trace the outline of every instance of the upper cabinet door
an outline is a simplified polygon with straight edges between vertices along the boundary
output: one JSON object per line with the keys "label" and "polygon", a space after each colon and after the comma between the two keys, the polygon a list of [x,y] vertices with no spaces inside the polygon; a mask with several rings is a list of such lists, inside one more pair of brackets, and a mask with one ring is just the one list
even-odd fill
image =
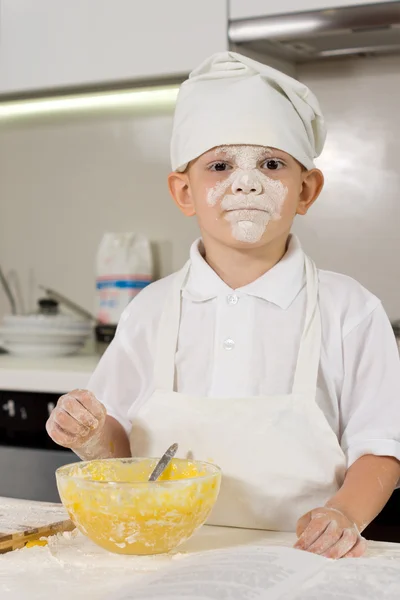
{"label": "upper cabinet door", "polygon": [[8,93],[137,80],[186,74],[210,54],[227,49],[227,3],[222,0],[202,0],[198,2],[182,0],[56,0],[0,0],[0,93]]}
{"label": "upper cabinet door", "polygon": [[283,0],[278,1],[268,0],[229,0],[230,10],[229,19],[241,19],[271,15],[283,14],[287,13],[340,7],[382,3],[389,0]]}

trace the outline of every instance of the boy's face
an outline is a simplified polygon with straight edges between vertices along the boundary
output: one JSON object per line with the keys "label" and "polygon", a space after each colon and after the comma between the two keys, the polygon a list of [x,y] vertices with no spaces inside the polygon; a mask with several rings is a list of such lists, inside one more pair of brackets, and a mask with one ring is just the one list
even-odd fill
{"label": "boy's face", "polygon": [[196,215],[203,238],[211,237],[226,245],[236,247],[261,246],[289,232],[295,215],[305,213],[318,196],[323,184],[323,177],[319,170],[305,171],[297,161],[285,152],[260,146],[234,145],[217,147],[207,152],[191,163],[185,173],[172,173],[169,177],[170,191],[181,210],[188,216]]}

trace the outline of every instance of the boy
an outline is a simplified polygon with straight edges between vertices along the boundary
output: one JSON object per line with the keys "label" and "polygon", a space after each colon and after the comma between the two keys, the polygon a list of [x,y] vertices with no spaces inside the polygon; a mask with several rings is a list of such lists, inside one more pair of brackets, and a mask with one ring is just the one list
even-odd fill
{"label": "boy", "polygon": [[392,330],[379,300],[350,278],[317,270],[290,232],[295,214],[305,215],[323,188],[323,174],[313,165],[325,142],[325,127],[318,101],[304,85],[273,69],[235,53],[225,52],[207,59],[182,86],[177,103],[171,149],[173,171],[169,177],[169,190],[179,208],[187,216],[196,215],[202,236],[192,247],[189,262],[181,271],[146,288],[123,313],[116,337],[89,383],[89,391],[77,390],[61,398],[46,427],[51,437],[85,459],[130,456],[160,456],[172,442],[178,442],[182,455],[216,462],[223,470],[223,483],[212,524],[275,530],[298,530],[297,547],[333,558],[362,555],[366,545],[359,533],[376,517],[391,495],[400,477],[400,362]]}

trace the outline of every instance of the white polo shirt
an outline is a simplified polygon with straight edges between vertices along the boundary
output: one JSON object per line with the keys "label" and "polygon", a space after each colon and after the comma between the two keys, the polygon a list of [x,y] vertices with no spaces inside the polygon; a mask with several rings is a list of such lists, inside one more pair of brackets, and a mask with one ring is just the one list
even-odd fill
{"label": "white polo shirt", "polygon": [[[276,266],[251,284],[235,290],[226,285],[208,265],[201,254],[201,240],[195,241],[190,252],[191,264],[190,275],[183,291],[181,321],[176,358],[176,391],[189,395],[215,397],[245,397],[287,394],[291,392],[299,345],[304,322],[306,294],[303,251],[296,237],[292,236],[285,256]],[[400,358],[391,325],[379,300],[351,278],[319,269],[319,300],[322,324],[322,344],[316,401],[336,435],[347,457],[348,467],[363,454],[390,455],[400,460]],[[153,372],[158,326],[166,297],[170,290],[174,274],[146,287],[129,305],[121,318],[115,339],[102,358],[89,384],[89,388],[129,433],[132,420],[154,390]]]}

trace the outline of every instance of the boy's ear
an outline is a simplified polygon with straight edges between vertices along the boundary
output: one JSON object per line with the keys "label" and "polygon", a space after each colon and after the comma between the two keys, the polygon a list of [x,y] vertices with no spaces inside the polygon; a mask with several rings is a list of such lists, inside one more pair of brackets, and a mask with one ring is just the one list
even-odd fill
{"label": "boy's ear", "polygon": [[297,214],[301,215],[305,215],[314,202],[315,202],[323,189],[324,181],[323,173],[318,168],[303,172],[303,179],[302,188],[297,209]]}
{"label": "boy's ear", "polygon": [[187,173],[172,172],[168,177],[168,185],[170,193],[176,204],[184,215],[190,217],[196,214],[191,191],[189,177]]}

